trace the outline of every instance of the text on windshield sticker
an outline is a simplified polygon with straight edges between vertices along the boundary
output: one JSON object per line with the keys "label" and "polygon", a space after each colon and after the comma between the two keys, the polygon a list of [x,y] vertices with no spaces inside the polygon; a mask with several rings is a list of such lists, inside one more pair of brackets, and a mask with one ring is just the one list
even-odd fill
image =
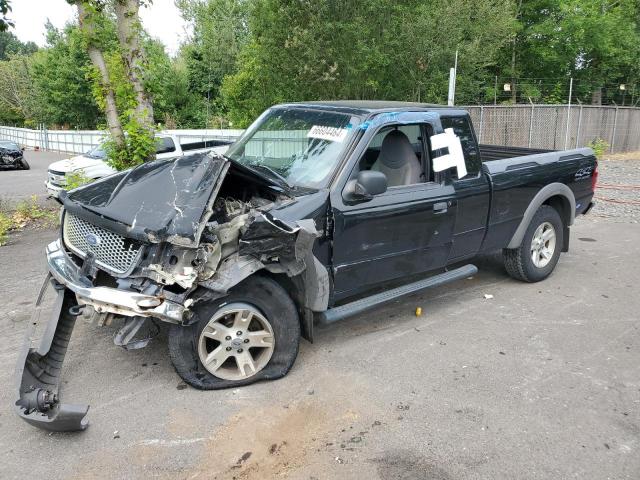
{"label": "text on windshield sticker", "polygon": [[346,137],[348,133],[348,129],[326,126],[314,125],[310,130],[307,135],[308,138],[313,138],[331,141],[334,142],[342,142]]}

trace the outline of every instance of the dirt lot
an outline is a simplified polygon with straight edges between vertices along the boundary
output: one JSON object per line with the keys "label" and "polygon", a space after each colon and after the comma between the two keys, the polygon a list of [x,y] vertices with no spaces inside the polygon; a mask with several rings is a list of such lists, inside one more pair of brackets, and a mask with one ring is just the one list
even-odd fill
{"label": "dirt lot", "polygon": [[[26,231],[12,236],[8,245],[0,248],[1,301],[4,306],[0,320],[0,479],[50,478],[355,479],[629,479],[640,479],[640,290],[640,226],[640,192],[626,188],[602,188],[597,195],[617,202],[601,201],[591,216],[580,218],[572,229],[571,252],[562,256],[554,276],[535,286],[508,279],[496,256],[479,259],[480,273],[474,278],[398,302],[369,314],[318,330],[316,344],[303,343],[297,363],[285,379],[227,391],[201,392],[184,386],[170,365],[164,334],[144,350],[127,352],[112,344],[113,329],[77,324],[65,366],[63,395],[67,402],[90,402],[90,429],[80,434],[46,434],[20,421],[12,412],[14,363],[35,295],[44,275],[43,247],[57,235],[55,231]],[[604,185],[640,185],[640,161],[603,162],[601,180]],[[0,171],[0,192],[16,187]],[[414,316],[416,306],[423,307],[423,316]]]}

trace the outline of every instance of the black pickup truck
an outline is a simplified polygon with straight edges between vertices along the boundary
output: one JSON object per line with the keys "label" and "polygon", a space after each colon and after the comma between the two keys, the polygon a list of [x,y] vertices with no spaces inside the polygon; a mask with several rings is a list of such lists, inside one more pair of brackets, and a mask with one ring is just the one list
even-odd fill
{"label": "black pickup truck", "polygon": [[63,207],[60,239],[46,247],[49,274],[39,297],[31,328],[36,329],[43,308],[42,296],[50,284],[57,296],[39,345],[32,345],[33,329],[19,359],[16,412],[29,423],[50,430],[84,430],[88,406],[61,403],[58,396],[60,370],[75,321],[80,318],[118,327],[114,342],[128,349],[143,347],[158,329],[158,320],[169,325],[169,354],[179,376],[199,390],[232,387],[284,376],[293,365],[301,337],[312,341],[314,324],[334,322],[412,293],[473,275],[478,269],[468,262],[480,253],[502,250],[507,273],[519,280],[536,283],[550,275],[569,243],[569,232],[576,216],[590,211],[597,177],[597,161],[588,148],[560,152],[479,145],[467,111],[423,104],[349,101],[278,105],[266,111],[223,156],[212,153],[147,163],[61,195]]}

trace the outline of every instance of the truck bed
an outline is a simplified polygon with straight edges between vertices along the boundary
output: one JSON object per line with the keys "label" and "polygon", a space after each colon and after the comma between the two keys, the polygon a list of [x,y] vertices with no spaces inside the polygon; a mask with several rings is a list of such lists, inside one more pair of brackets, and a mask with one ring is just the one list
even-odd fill
{"label": "truck bed", "polygon": [[550,150],[515,147],[488,145],[480,145],[479,148],[482,161],[487,172],[491,175],[527,168],[590,158],[593,154],[590,148],[583,148],[568,150]]}
{"label": "truck bed", "polygon": [[534,148],[505,146],[499,145],[480,144],[479,147],[480,154],[483,161],[489,161],[524,156],[543,153],[548,153],[555,150],[538,149]]}

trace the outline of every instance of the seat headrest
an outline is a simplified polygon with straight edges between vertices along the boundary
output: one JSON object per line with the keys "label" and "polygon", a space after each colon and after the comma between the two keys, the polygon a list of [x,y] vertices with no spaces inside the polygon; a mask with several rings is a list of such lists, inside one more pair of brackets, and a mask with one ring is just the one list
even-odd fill
{"label": "seat headrest", "polygon": [[407,136],[402,132],[398,130],[393,130],[387,134],[383,140],[378,160],[384,165],[389,168],[397,169],[405,165],[411,160],[416,160],[417,158],[413,148]]}

